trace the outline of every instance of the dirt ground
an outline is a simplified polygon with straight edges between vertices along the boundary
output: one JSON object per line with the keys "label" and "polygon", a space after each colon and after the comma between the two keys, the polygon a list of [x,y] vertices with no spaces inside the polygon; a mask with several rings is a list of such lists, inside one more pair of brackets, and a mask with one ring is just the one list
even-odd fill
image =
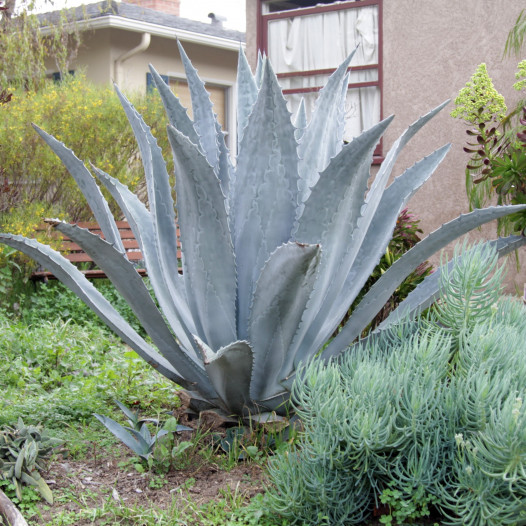
{"label": "dirt ground", "polygon": [[[199,449],[188,453],[184,451],[184,469],[173,468],[166,473],[147,470],[141,473],[133,465],[134,454],[125,447],[117,446],[109,452],[103,450],[93,442],[84,460],[73,460],[59,454],[49,465],[49,471],[44,476],[55,497],[53,506],[41,505],[41,518],[31,518],[31,524],[46,524],[62,512],[75,512],[82,508],[99,508],[110,499],[127,507],[152,505],[165,510],[175,503],[183,509],[190,499],[198,507],[210,501],[222,499],[227,494],[242,495],[247,501],[264,490],[264,469],[255,462],[239,461],[233,468],[227,470],[199,453]],[[213,433],[224,435],[227,427],[221,422],[205,422],[205,426]],[[204,424],[194,420],[190,421],[179,414],[178,421],[194,428]],[[184,432],[179,435],[179,441],[192,439],[192,432]],[[87,519],[74,522],[80,526],[94,523]],[[211,433],[204,446],[210,448]]]}

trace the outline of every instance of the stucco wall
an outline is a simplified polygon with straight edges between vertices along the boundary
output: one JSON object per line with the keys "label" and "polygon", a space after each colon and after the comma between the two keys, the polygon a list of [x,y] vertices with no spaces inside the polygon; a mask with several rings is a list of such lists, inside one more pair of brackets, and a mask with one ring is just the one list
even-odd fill
{"label": "stucco wall", "polygon": [[[383,116],[393,114],[397,116],[384,137],[384,153],[410,123],[446,99],[453,100],[480,63],[485,62],[496,87],[505,97],[510,108],[518,101],[519,96],[512,88],[518,58],[502,58],[506,37],[520,12],[525,6],[523,0],[409,0],[383,0]],[[454,107],[452,102],[419,133],[408,146],[395,169],[395,176],[421,158],[446,143],[453,143],[450,153],[434,175],[414,197],[410,203],[410,209],[420,217],[423,229],[427,234],[462,213],[469,211],[465,193],[464,170],[468,155],[461,151],[466,139],[465,126],[460,120],[451,118],[449,114]],[[257,0],[247,0],[247,55],[254,66],[256,58]],[[519,276],[513,265],[509,265],[510,291],[515,283],[521,288],[526,279],[526,247],[520,250],[522,270]],[[496,237],[494,224],[472,235],[470,239]]]}
{"label": "stucco wall", "polygon": [[[448,98],[452,99],[450,105],[413,139],[399,163],[400,167],[411,165],[414,161],[445,143],[452,142],[451,151],[435,174],[414,197],[409,206],[421,219],[424,230],[430,232],[445,222],[468,210],[465,188],[464,169],[468,156],[462,150],[467,137],[464,122],[450,117],[454,99],[480,63],[485,62],[496,87],[505,97],[509,107],[513,107],[520,97],[512,88],[518,59],[514,57],[502,59],[507,34],[524,5],[523,0],[448,0],[441,2],[426,0],[384,0],[383,32],[384,70],[383,100],[384,104],[384,115],[395,114],[396,118],[385,137],[385,145],[390,145],[409,123],[413,122],[417,117]],[[515,281],[520,287],[526,279],[526,247],[520,250],[523,268],[519,277],[511,264],[509,270],[510,288]],[[495,225],[488,226],[481,231],[470,235],[470,239],[495,237]]]}

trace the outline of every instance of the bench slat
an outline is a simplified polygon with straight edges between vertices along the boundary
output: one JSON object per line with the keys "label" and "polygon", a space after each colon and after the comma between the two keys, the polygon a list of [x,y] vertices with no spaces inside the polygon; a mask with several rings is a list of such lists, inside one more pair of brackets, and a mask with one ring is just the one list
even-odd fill
{"label": "bench slat", "polygon": [[[47,224],[37,226],[35,233],[45,232],[54,238],[61,238],[59,250],[71,263],[94,263],[92,259],[81,247],[66,236],[55,230]],[[134,236],[129,223],[125,221],[117,221],[116,223],[125,249],[127,258],[132,262],[137,262],[143,259],[138,243]],[[75,224],[80,227],[88,230],[104,239],[104,236],[98,224],[93,222],[80,222]],[[39,269],[31,275],[31,280],[40,280],[57,279],[51,272]],[[91,279],[106,278],[105,272],[97,268],[82,271],[86,277]],[[181,256],[179,234],[179,229],[177,228],[178,240],[177,238],[178,248],[177,255],[180,260]],[[136,269],[141,276],[147,276],[147,269]]]}

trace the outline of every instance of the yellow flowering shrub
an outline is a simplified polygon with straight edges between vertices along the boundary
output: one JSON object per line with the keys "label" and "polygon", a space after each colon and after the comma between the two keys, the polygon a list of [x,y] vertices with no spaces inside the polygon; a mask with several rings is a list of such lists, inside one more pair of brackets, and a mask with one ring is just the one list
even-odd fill
{"label": "yellow flowering shrub", "polygon": [[[92,219],[91,214],[77,185],[58,159],[32,128],[31,123],[36,124],[72,149],[88,166],[90,162],[117,178],[135,192],[141,188],[143,176],[138,147],[117,96],[111,88],[96,86],[90,83],[80,74],[60,83],[48,82],[44,88],[36,92],[15,92],[11,101],[7,104],[0,106],[0,183],[2,187],[0,198],[0,226],[3,231],[13,231],[7,227],[12,211],[20,207],[37,211],[27,206],[32,203],[49,203],[57,212],[61,212],[73,221]],[[132,100],[158,138],[160,146],[168,154],[168,144],[165,131],[166,122],[161,102],[157,96],[145,96],[141,98],[131,96]],[[113,209],[117,208],[107,195]],[[40,223],[42,217],[33,217]]]}

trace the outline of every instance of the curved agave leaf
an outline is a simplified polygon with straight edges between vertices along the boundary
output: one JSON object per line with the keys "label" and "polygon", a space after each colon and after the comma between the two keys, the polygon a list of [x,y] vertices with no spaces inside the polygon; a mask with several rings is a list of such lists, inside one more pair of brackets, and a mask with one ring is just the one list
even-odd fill
{"label": "curved agave leaf", "polygon": [[332,341],[324,352],[324,356],[328,358],[339,353],[353,341],[370,322],[404,279],[420,264],[446,245],[460,236],[485,223],[515,212],[526,209],[526,205],[515,205],[513,206],[491,207],[484,209],[479,209],[459,217],[443,225],[416,245],[395,262],[371,288],[354,311],[350,319],[342,330]]}
{"label": "curved agave leaf", "polygon": [[78,244],[91,256],[93,260],[104,272],[129,305],[161,353],[179,372],[182,377],[182,387],[193,388],[197,387],[208,396],[214,396],[214,392],[210,388],[202,363],[193,355],[189,355],[182,350],[170,331],[142,279],[131,263],[108,243],[88,230],[62,222],[57,222],[52,226],[65,234]]}
{"label": "curved agave leaf", "polygon": [[236,341],[220,349],[215,353],[196,336],[196,341],[201,348],[204,358],[205,369],[217,393],[222,400],[227,411],[232,411],[236,414],[243,414],[250,411],[253,405],[250,396],[250,379],[252,375],[253,359],[253,352],[249,343],[245,341]]}
{"label": "curved agave leaf", "polygon": [[[392,120],[392,116],[372,127],[343,148],[321,175],[305,204],[304,211],[298,222],[294,238],[298,241],[312,244],[319,242],[323,246],[322,260],[320,264],[320,274],[304,314],[301,328],[296,337],[293,353],[301,349],[294,361],[295,365],[320,347],[318,332],[324,320],[323,316],[328,312],[329,306],[321,309],[322,303],[331,301],[330,290],[338,290],[345,280],[347,272],[342,272],[342,264],[349,249],[349,241],[354,238],[354,234],[361,216],[361,210],[369,176],[372,157],[377,143]],[[313,340],[319,346],[314,350]]]}
{"label": "curved agave leaf", "polygon": [[200,142],[199,137],[194,127],[194,123],[189,116],[186,109],[181,103],[179,99],[171,90],[152,65],[148,65],[156,87],[160,95],[168,118],[168,122],[186,136],[196,145],[200,146]]}
{"label": "curved agave leaf", "polygon": [[296,129],[295,132],[295,139],[299,142],[303,136],[304,133],[307,126],[307,118],[305,102],[304,98],[302,96],[300,104],[298,108],[294,125]]}
{"label": "curved agave leaf", "polygon": [[[378,326],[375,332],[383,330],[396,323],[403,318],[411,318],[423,311],[431,306],[440,294],[440,278],[442,271],[440,268],[430,275],[411,292],[404,301],[400,303],[396,309]],[[483,247],[494,247],[497,253],[499,258],[508,254],[516,250],[522,246],[526,245],[526,236],[508,236],[508,237],[490,241],[484,243]],[[453,267],[454,261],[450,261],[448,265],[449,271]]]}
{"label": "curved agave leaf", "polygon": [[238,283],[238,338],[247,339],[247,324],[251,299],[261,270],[273,251],[282,244],[289,241],[295,216],[297,197],[297,157],[294,130],[286,104],[274,73],[267,64],[261,89],[244,134],[237,162],[232,203],[231,207],[235,253],[237,257]]}
{"label": "curved agave leaf", "polygon": [[237,124],[238,150],[239,150],[245,127],[248,123],[248,118],[257,99],[258,89],[256,82],[249,65],[242,47],[240,47],[238,58],[237,81]]}
{"label": "curved agave leaf", "polygon": [[88,305],[102,320],[147,362],[168,378],[177,383],[184,380],[169,362],[144,341],[111,305],[106,299],[80,271],[62,255],[49,247],[34,240],[11,234],[0,234],[0,242],[21,251],[49,270]]}
{"label": "curved agave leaf", "polygon": [[[344,103],[347,87],[347,70],[356,51],[355,49],[330,77],[327,83],[321,91],[316,101],[315,108],[309,124],[305,130],[298,148],[298,155],[300,159],[299,169],[300,181],[300,197],[299,206],[307,199],[311,189],[316,183],[321,172],[328,166],[330,159],[336,155],[341,149],[343,144],[344,118]],[[301,215],[301,206],[298,214]]]}
{"label": "curved agave leaf", "polygon": [[185,71],[191,96],[193,114],[194,126],[199,137],[199,142],[209,163],[215,168],[217,165],[219,157],[218,140],[216,132],[216,118],[213,110],[213,106],[208,93],[205,88],[204,82],[200,79],[195,68],[194,68],[178,39],[177,43]]}
{"label": "curved agave leaf", "polygon": [[[427,114],[421,117],[406,130],[389,151],[377,174],[365,200],[365,204],[358,228],[353,231],[352,243],[348,245],[349,250],[344,254],[338,276],[332,281],[326,297],[331,300],[330,304],[325,304],[321,309],[315,324],[311,325],[307,339],[310,344],[310,349],[303,349],[298,358],[298,363],[311,353],[315,353],[332,333],[366,280],[370,273],[350,282],[347,277],[352,273],[354,265],[360,265],[360,259],[367,258],[373,258],[369,265],[372,271],[379,258],[379,254],[362,251],[362,246],[368,233],[378,235],[377,243],[383,242],[384,246],[378,245],[376,250],[384,251],[392,231],[389,222],[383,223],[380,206],[384,194],[384,190],[395,163],[402,149],[415,134],[420,129],[448,103],[445,102]],[[346,285],[351,284],[358,282],[353,290],[348,290],[350,296],[344,297],[340,296]],[[431,161],[419,166],[431,169],[437,168],[434,164],[435,158],[431,156]],[[372,230],[374,218],[379,215],[378,221],[381,226],[379,232]],[[334,301],[338,297],[344,301],[336,306]],[[398,183],[395,189],[403,189],[403,185]],[[424,180],[427,174],[423,174]],[[359,259],[361,253],[363,257]]]}
{"label": "curved agave leaf", "polygon": [[[320,245],[307,245],[296,243],[289,243],[278,248],[271,256],[263,270],[256,286],[249,324],[249,339],[254,351],[254,374],[252,379],[250,393],[253,400],[263,400],[283,391],[278,374],[285,362],[295,334],[316,279],[316,273],[320,258]],[[289,364],[293,361],[287,360]]]}
{"label": "curved agave leaf", "polygon": [[114,86],[138,143],[143,163],[151,213],[155,219],[153,223],[158,241],[159,254],[165,279],[171,281],[171,286],[177,288],[181,293],[182,280],[178,270],[179,266],[177,251],[177,233],[174,207],[166,164],[162,155],[162,151],[142,117],[120,91],[117,86]]}
{"label": "curved agave leaf", "polygon": [[265,67],[267,63],[267,58],[265,54],[262,54],[260,50],[258,50],[258,56],[255,75],[255,79],[257,88],[260,89],[262,85],[264,72]]}
{"label": "curved agave leaf", "polygon": [[76,157],[73,151],[34,124],[33,127],[46,143],[61,160],[64,165],[75,180],[87,201],[106,239],[116,247],[120,252],[125,253],[125,251],[115,221],[107,203],[94,178],[81,160]]}
{"label": "curved agave leaf", "polygon": [[[225,132],[222,131],[220,124],[216,121],[215,128],[216,126],[216,132],[218,139],[219,154],[218,163],[214,171],[219,179],[221,184],[221,187],[225,196],[230,197],[230,189],[232,182],[233,169],[229,151],[226,145],[225,138]],[[229,207],[229,198],[225,203],[228,213]]]}
{"label": "curved agave leaf", "polygon": [[323,329],[323,333],[328,336],[333,333],[339,323],[373,271],[385,250],[391,238],[399,214],[414,193],[432,174],[450,149],[450,145],[446,145],[409,168],[386,189],[382,197],[376,213],[365,237],[355,262],[344,283],[328,308],[326,319],[329,324]]}
{"label": "curved agave leaf", "polygon": [[236,309],[236,287],[235,258],[225,205],[225,197],[222,192],[219,180],[207,160],[189,140],[174,128],[169,125],[168,134],[173,151],[177,174],[176,184],[178,217],[181,231],[181,243],[183,255],[183,274],[189,306],[194,320],[196,329],[195,333],[213,349],[218,349],[237,339],[235,315]]}
{"label": "curved agave leaf", "polygon": [[143,436],[138,433],[131,434],[128,430],[112,419],[104,415],[94,413],[93,415],[117,438],[137,455],[146,460],[151,453],[151,444],[146,441]]}
{"label": "curved agave leaf", "polygon": [[125,215],[140,246],[151,283],[160,306],[170,325],[185,349],[194,349],[197,355],[191,335],[195,330],[195,326],[191,316],[184,296],[179,290],[171,286],[172,282],[165,279],[157,242],[154,222],[152,216],[141,201],[124,185],[101,170],[93,166],[95,173],[117,202]]}

